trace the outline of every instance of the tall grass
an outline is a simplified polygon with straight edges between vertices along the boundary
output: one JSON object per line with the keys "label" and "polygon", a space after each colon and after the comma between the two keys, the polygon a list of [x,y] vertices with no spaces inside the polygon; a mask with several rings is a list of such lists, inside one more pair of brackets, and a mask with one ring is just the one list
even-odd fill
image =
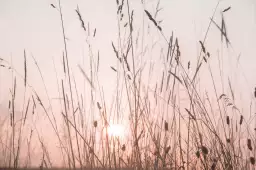
{"label": "tall grass", "polygon": [[[109,81],[115,81],[116,87],[112,104],[108,107],[100,79],[99,70],[102,65],[99,50],[93,48],[92,40],[97,37],[96,28],[92,29],[90,23],[86,24],[78,7],[75,11],[83,32],[90,59],[90,74],[86,73],[85,68],[80,64],[74,68],[70,65],[70,59],[63,15],[60,0],[58,0],[58,5],[52,4],[53,9],[58,11],[61,23],[60,27],[62,32],[64,49],[61,63],[64,71],[59,73],[55,68],[59,97],[59,112],[55,112],[44,80],[44,76],[34,56],[31,56],[41,78],[47,98],[43,100],[30,84],[28,74],[33,71],[27,63],[29,57],[24,50],[24,75],[20,74],[7,60],[0,58],[0,66],[8,72],[13,72],[13,84],[11,88],[8,110],[10,118],[1,124],[0,149],[0,166],[14,168],[30,168],[33,161],[31,144],[39,144],[41,151],[39,168],[43,169],[54,168],[54,164],[46,143],[34,121],[27,121],[39,112],[45,115],[58,141],[56,151],[60,153],[59,161],[63,161],[62,166],[71,169],[91,169],[95,168],[114,169],[126,168],[135,169],[250,169],[255,168],[255,148],[256,144],[254,130],[252,123],[253,117],[249,117],[237,107],[235,93],[231,82],[228,77],[228,90],[220,93],[217,87],[223,85],[224,81],[216,81],[211,66],[211,58],[215,57],[208,49],[205,43],[212,23],[219,28],[222,37],[230,46],[224,19],[222,19],[222,25],[218,26],[214,20],[215,13],[219,9],[217,4],[204,38],[198,41],[201,51],[196,62],[196,66],[192,67],[190,60],[188,63],[182,62],[182,49],[179,38],[173,33],[169,36],[165,35],[164,29],[158,19],[158,14],[161,10],[159,0],[156,5],[155,11],[149,11],[142,0],[141,5],[144,11],[134,11],[129,0],[116,0],[118,34],[117,41],[113,41],[109,46],[117,60],[108,67],[115,73],[116,78],[109,77]],[[15,110],[16,93],[23,93],[16,90],[19,81],[23,81],[25,87],[23,101],[23,108],[21,118],[17,119]],[[202,70],[208,70],[209,76],[207,80],[211,82],[211,96],[200,91],[200,74]],[[129,135],[124,137],[108,135],[111,124],[125,124]],[[73,71],[74,69],[78,69],[83,77],[86,87],[90,93],[79,91]],[[151,62],[151,57],[156,45],[161,47],[158,54],[162,63],[162,70],[155,68],[156,63]],[[157,42],[146,42],[152,34],[150,30],[161,35],[164,45]],[[138,28],[134,22],[136,18],[136,12],[143,12],[143,28]],[[25,152],[25,160],[20,161],[20,152]],[[58,114],[62,119],[62,127],[56,119]],[[186,98],[186,103],[182,105],[182,98]],[[221,12],[227,12],[231,8],[227,8]],[[95,114],[100,115],[100,119],[96,119]],[[61,79],[58,75],[63,75]]]}

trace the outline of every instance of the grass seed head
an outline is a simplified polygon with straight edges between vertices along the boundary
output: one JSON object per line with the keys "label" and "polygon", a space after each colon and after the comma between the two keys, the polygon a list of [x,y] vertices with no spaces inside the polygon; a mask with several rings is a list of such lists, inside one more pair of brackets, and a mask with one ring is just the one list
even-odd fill
{"label": "grass seed head", "polygon": [[248,149],[252,151],[253,148],[252,147],[251,139],[247,139],[247,145]]}
{"label": "grass seed head", "polygon": [[255,158],[254,157],[250,157],[250,163],[253,165],[255,165]]}
{"label": "grass seed head", "polygon": [[121,148],[122,151],[125,151],[126,149],[126,147],[124,143]]}
{"label": "grass seed head", "polygon": [[200,152],[198,150],[196,153],[197,158],[201,157],[200,156]]}
{"label": "grass seed head", "polygon": [[243,116],[241,114],[240,119],[240,120],[239,124],[242,125],[243,121]]}
{"label": "grass seed head", "polygon": [[165,121],[165,126],[164,124],[165,130],[166,131],[168,131],[168,122]]}
{"label": "grass seed head", "polygon": [[96,128],[98,124],[97,121],[93,121],[95,122],[93,123],[95,128]]}
{"label": "grass seed head", "polygon": [[231,124],[230,123],[230,119],[228,115],[226,118],[227,125]]}
{"label": "grass seed head", "polygon": [[207,155],[209,152],[207,148],[208,147],[202,146],[201,149],[203,154]]}

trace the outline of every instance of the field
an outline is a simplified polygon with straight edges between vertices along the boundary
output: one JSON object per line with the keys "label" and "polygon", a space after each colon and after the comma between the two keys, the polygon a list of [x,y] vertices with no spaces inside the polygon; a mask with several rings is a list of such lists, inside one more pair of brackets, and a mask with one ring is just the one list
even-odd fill
{"label": "field", "polygon": [[[241,92],[237,86],[244,87],[239,68],[239,57],[231,59],[227,57],[230,53],[238,55],[233,48],[231,39],[228,35],[228,27],[224,16],[232,11],[232,7],[219,8],[220,0],[215,7],[204,34],[197,40],[198,56],[191,56],[183,47],[184,41],[175,35],[175,31],[167,32],[163,23],[172,21],[161,21],[161,13],[162,9],[160,0],[154,1],[151,6],[143,1],[115,0],[116,30],[115,36],[107,47],[97,46],[97,41],[103,41],[104,37],[98,37],[104,26],[95,29],[79,6],[73,11],[79,24],[79,33],[85,49],[85,60],[80,63],[75,63],[71,54],[72,38],[67,35],[68,30],[65,24],[65,13],[62,9],[62,1],[58,0],[49,6],[58,18],[61,49],[58,58],[51,61],[46,60],[47,70],[41,69],[39,59],[24,48],[22,55],[22,61],[17,69],[6,57],[0,56],[0,68],[1,74],[4,79],[0,79],[0,84],[8,96],[0,107],[1,112],[0,117],[0,166],[0,170],[18,169],[23,170],[40,170],[44,169],[55,170],[74,169],[89,170],[120,169],[124,170],[135,169],[189,169],[227,169],[254,169],[256,152],[256,126],[255,111],[256,89],[248,88]],[[216,46],[211,44],[212,37],[210,28],[214,28],[221,40]],[[250,93],[246,99],[241,97],[247,89]],[[111,52],[105,54],[105,47]],[[48,71],[52,65],[54,71]],[[221,54],[216,52],[221,48]]]}
{"label": "field", "polygon": [[[40,170],[40,168],[17,168],[20,170]],[[48,170],[69,170],[69,168],[48,168]],[[83,168],[83,170],[103,170],[106,168],[91,168],[93,169],[89,168]],[[0,170],[12,170],[15,168],[0,168]],[[133,168],[120,168],[120,170],[130,170]],[[115,168],[110,168],[112,169],[108,169],[111,170]]]}

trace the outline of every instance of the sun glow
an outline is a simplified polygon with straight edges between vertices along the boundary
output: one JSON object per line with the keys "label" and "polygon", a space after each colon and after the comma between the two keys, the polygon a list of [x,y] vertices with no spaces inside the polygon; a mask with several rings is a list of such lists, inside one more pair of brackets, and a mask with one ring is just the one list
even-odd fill
{"label": "sun glow", "polygon": [[110,124],[108,128],[107,127],[107,132],[109,136],[116,137],[124,137],[125,133],[125,129],[124,125],[120,124]]}

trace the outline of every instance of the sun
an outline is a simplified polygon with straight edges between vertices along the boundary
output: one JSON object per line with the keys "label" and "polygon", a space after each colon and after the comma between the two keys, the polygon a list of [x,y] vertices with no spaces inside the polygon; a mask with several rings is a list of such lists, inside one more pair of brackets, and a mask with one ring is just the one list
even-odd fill
{"label": "sun", "polygon": [[125,133],[125,129],[124,125],[120,124],[110,124],[107,129],[107,132],[109,136],[116,137],[124,137]]}

